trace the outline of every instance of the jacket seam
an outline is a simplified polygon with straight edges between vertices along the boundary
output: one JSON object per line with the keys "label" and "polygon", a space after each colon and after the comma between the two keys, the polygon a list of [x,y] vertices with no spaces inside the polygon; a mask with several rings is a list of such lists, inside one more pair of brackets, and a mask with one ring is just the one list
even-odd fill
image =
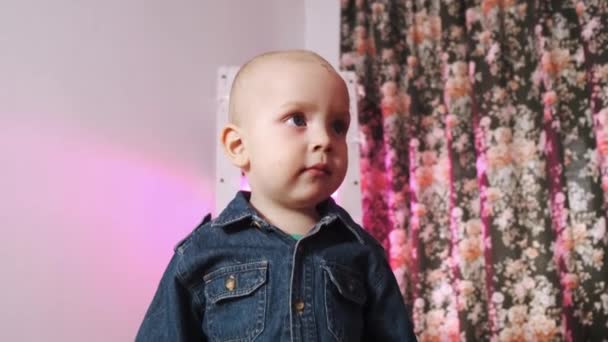
{"label": "jacket seam", "polygon": [[[183,266],[183,254],[181,254],[179,259],[178,261],[176,274],[179,282],[180,282],[188,292],[193,299],[195,305],[201,308],[202,308],[202,302],[195,291],[193,291],[193,286],[187,285],[184,275],[182,270]],[[197,282],[197,284],[199,283],[201,282]]]}

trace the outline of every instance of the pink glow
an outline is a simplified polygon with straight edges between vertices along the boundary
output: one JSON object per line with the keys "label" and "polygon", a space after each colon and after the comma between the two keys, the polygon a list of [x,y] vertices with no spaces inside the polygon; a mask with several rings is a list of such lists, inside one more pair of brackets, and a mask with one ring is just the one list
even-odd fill
{"label": "pink glow", "polygon": [[[17,294],[4,305],[17,309],[12,313],[15,319],[62,315],[67,306],[75,315],[87,315],[98,320],[104,319],[108,326],[137,326],[155,290],[162,273],[173,252],[173,246],[196,226],[203,215],[211,210],[212,194],[208,181],[175,160],[161,159],[158,155],[142,153],[131,146],[124,146],[46,125],[10,123],[0,127],[0,153],[4,161],[0,187],[12,195],[3,203],[11,233],[6,235],[4,254],[21,256],[17,267],[7,269],[6,291]],[[63,329],[74,336],[96,328],[84,324],[77,327],[60,325],[55,329]],[[24,284],[35,284],[44,281],[45,292],[36,287],[24,292]]]}
{"label": "pink glow", "polygon": [[340,189],[338,189],[330,196],[337,202],[339,202],[339,193]]}
{"label": "pink glow", "polygon": [[243,174],[241,175],[240,186],[240,190],[247,191],[251,191],[251,189],[246,176]]}

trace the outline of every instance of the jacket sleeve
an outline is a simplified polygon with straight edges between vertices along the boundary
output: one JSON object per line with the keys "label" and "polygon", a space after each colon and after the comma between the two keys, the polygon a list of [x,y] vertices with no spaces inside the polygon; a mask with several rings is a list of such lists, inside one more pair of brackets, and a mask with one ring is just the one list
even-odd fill
{"label": "jacket sleeve", "polygon": [[407,311],[395,277],[384,255],[381,256],[376,259],[377,263],[373,270],[376,275],[376,282],[372,284],[370,291],[371,295],[365,313],[365,341],[389,341],[412,342],[417,341],[409,315]]}
{"label": "jacket sleeve", "polygon": [[157,290],[143,320],[136,337],[136,342],[161,341],[205,341],[202,331],[202,324],[203,306],[198,296],[190,291],[185,284],[179,269],[181,265],[181,255],[178,251],[173,257],[163,275]]}

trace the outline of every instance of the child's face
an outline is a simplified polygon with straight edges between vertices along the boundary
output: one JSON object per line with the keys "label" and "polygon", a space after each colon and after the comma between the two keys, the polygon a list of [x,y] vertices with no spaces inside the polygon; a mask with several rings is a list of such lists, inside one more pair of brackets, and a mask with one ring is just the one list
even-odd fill
{"label": "child's face", "polygon": [[347,169],[347,151],[346,134],[350,121],[348,91],[344,82],[330,67],[315,60],[278,60],[259,67],[256,86],[247,97],[247,116],[243,129],[245,149],[247,149],[250,162],[247,175],[252,191],[255,195],[291,208],[313,207],[331,195],[339,186],[343,180]]}

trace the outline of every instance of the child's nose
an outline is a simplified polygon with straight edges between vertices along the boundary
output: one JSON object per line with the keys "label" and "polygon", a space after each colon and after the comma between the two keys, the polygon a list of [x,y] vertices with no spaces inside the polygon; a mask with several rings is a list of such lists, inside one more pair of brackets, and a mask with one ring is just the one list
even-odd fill
{"label": "child's nose", "polygon": [[331,133],[325,128],[318,128],[315,132],[312,143],[313,151],[331,151],[332,140]]}

